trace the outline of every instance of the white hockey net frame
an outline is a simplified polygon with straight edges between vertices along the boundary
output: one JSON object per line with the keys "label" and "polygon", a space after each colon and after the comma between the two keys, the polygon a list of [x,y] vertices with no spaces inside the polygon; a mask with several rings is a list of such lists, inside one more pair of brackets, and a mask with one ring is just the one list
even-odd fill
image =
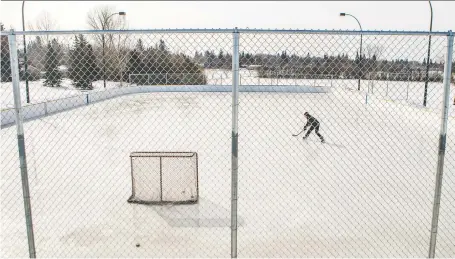
{"label": "white hockey net frame", "polygon": [[[196,152],[132,152],[130,155],[131,166],[132,194],[128,200],[129,203],[148,204],[153,205],[176,204],[193,204],[198,202],[199,196],[198,169],[198,157]],[[166,180],[166,170],[170,170],[164,168],[165,160],[173,159],[174,161],[170,163],[178,163],[178,159],[183,159],[185,160],[190,159],[189,164],[181,164],[179,169],[186,170],[190,170],[188,176],[193,175],[194,179],[183,179],[180,177],[171,177],[171,179]],[[156,175],[152,175],[157,168],[145,168],[139,169],[142,165],[138,165],[136,161],[141,161],[148,160],[153,163],[151,159],[158,163],[158,169],[159,183],[157,182]],[[175,191],[181,189],[182,185],[188,185],[190,191],[189,195],[184,193],[186,197],[190,195],[188,199],[179,199],[175,197]],[[138,192],[154,192],[155,195],[143,196],[145,195],[138,195]],[[173,193],[167,189],[170,189],[162,186],[167,185],[173,189]],[[141,173],[151,173],[147,175],[140,176]],[[149,166],[151,165],[146,162],[145,166]],[[181,188],[173,188],[176,185]],[[154,185],[155,186],[146,185],[148,184]],[[174,198],[166,198],[170,196]],[[138,170],[143,172],[137,172]],[[183,182],[177,180],[183,180]],[[162,182],[168,182],[166,184]]]}

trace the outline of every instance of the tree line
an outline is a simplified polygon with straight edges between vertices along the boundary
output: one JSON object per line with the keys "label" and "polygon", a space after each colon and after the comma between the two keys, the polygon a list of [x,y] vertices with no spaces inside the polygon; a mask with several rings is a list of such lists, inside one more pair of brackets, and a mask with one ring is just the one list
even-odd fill
{"label": "tree line", "polygon": [[201,67],[189,56],[181,53],[171,53],[168,49],[164,40],[162,38],[156,46],[144,47],[143,41],[139,39],[134,49],[130,51],[126,70],[128,72],[124,74],[123,80],[132,83],[162,84],[167,85],[183,84],[187,85],[206,84],[206,78]]}
{"label": "tree line", "polygon": [[[355,58],[351,58],[346,54],[330,55],[325,53],[322,57],[311,55],[308,52],[305,56],[293,54],[288,54],[286,50],[274,55],[261,53],[255,54],[242,51],[239,56],[240,67],[246,68],[253,67],[257,70],[260,77],[267,78],[324,78],[328,75],[335,79],[357,79],[357,78],[381,80],[405,80],[424,81],[426,78],[426,58],[422,62],[412,61],[405,59],[379,60],[375,54],[362,54],[362,59],[357,52]],[[195,53],[195,58],[199,63],[203,63],[205,68],[217,69],[230,69],[232,65],[232,55],[221,51],[217,54],[213,51],[207,51],[203,54],[198,52]],[[429,81],[438,81],[442,80],[442,72],[445,64],[436,62],[430,59],[430,70],[440,72],[437,74],[430,72]]]}
{"label": "tree line", "polygon": [[[28,70],[26,75],[24,71],[24,52],[18,48],[20,72],[21,79],[36,80],[44,78],[46,86],[57,87],[61,85],[62,78],[69,78],[78,89],[93,89],[92,81],[105,79],[111,81],[138,81],[142,83],[173,84],[177,83],[198,84],[207,82],[202,69],[223,69],[230,70],[232,66],[232,54],[224,49],[197,51],[192,55],[173,52],[168,48],[166,42],[162,39],[153,46],[145,46],[142,39],[137,40],[135,46],[129,46],[132,35],[91,35],[90,42],[85,35],[74,35],[69,42],[62,42],[50,35],[37,36],[30,40],[28,35],[27,50]],[[380,59],[382,49],[377,46],[366,46],[361,58],[358,53],[353,57],[343,54],[334,55],[327,53],[321,57],[310,53],[299,55],[285,51],[274,54],[240,52],[240,66],[244,68],[255,67],[260,77],[289,78],[300,78],[329,75],[334,78],[354,79],[359,77],[367,79],[372,76],[378,80],[425,80],[426,64],[425,57],[421,62],[398,59],[392,60]],[[101,6],[88,13],[87,22],[92,29],[121,29],[126,27],[117,16],[110,15],[116,10],[110,6]],[[8,41],[6,36],[2,36],[1,81],[11,81]],[[40,30],[55,30],[56,23],[46,14],[35,25]],[[430,60],[430,70],[443,71],[443,64]],[[435,81],[441,80],[440,73],[430,73],[430,80]],[[27,30],[34,29],[30,23]]]}
{"label": "tree line", "polygon": [[[70,42],[62,42],[51,35],[37,36],[30,40],[30,36],[27,36],[27,73],[25,73],[25,54],[22,49],[18,48],[20,75],[21,80],[26,80],[34,81],[44,79],[44,85],[52,87],[60,87],[63,78],[71,79],[75,87],[81,89],[93,89],[93,81],[105,79],[111,81],[131,81],[134,77],[129,76],[135,74],[150,74],[149,79],[154,75],[173,74],[164,80],[152,80],[152,83],[163,84],[205,84],[206,80],[202,68],[188,55],[169,51],[163,39],[154,46],[145,47],[140,38],[135,47],[131,49],[128,45],[130,35],[99,34],[89,39],[84,35],[75,35]],[[111,15],[116,12],[112,6],[99,6],[90,11],[87,16],[87,23],[93,29],[106,30],[126,28],[126,24],[122,23],[119,17]],[[1,63],[1,81],[11,81],[11,70],[8,41],[7,36],[2,36]],[[41,30],[56,30],[56,24],[46,12],[36,23],[36,29]],[[29,23],[27,30],[34,30],[34,25]],[[2,32],[4,27],[2,23]]]}
{"label": "tree line", "polygon": [[[58,42],[56,38],[51,39],[46,43],[38,36],[27,44],[28,72],[24,73],[24,63],[19,63],[21,80],[26,80],[34,81],[44,78],[43,85],[51,87],[60,87],[64,77],[71,79],[75,88],[88,90],[93,89],[93,82],[104,78],[102,73],[106,71],[106,79],[113,81],[124,81],[132,83],[142,83],[130,81],[138,79],[129,75],[142,74],[148,74],[148,82],[141,82],[151,84],[206,84],[206,79],[202,69],[190,56],[179,53],[173,53],[169,51],[164,40],[160,40],[155,46],[144,47],[142,40],[138,40],[134,49],[122,48],[119,52],[110,51],[104,56],[98,54],[102,52],[99,46],[95,48],[89,42],[86,36],[80,34],[73,37],[72,44],[68,46]],[[11,73],[8,41],[6,36],[2,36],[2,53],[1,57],[2,81],[11,81]],[[23,60],[24,54],[23,50],[18,50],[19,59]],[[118,62],[118,57],[126,56],[126,61]],[[160,78],[166,74],[170,74],[168,78]],[[140,82],[145,78],[139,76]],[[118,66],[116,70],[112,63]],[[62,72],[62,66],[67,69]]]}

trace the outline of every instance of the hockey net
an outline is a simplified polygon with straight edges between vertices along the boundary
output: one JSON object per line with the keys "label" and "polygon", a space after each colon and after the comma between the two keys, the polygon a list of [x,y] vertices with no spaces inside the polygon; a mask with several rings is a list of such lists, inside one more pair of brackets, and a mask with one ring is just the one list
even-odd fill
{"label": "hockey net", "polygon": [[128,200],[129,203],[152,204],[163,204],[172,203],[176,204],[183,203],[197,203],[198,199],[198,164],[197,153],[193,152],[134,152],[130,154],[131,164],[132,186],[132,194]]}

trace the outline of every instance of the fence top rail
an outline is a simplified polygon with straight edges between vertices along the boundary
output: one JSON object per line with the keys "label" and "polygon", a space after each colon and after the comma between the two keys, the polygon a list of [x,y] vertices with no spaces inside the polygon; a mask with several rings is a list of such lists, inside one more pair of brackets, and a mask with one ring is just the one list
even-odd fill
{"label": "fence top rail", "polygon": [[438,31],[440,32],[434,31],[431,32],[427,31],[392,31],[388,30],[384,31],[372,30],[314,30],[308,29],[310,30],[303,29],[299,30],[289,29],[238,29],[237,31],[241,33],[248,33],[271,34],[317,34],[340,35],[403,35],[421,35],[426,36],[430,35],[435,36],[446,36],[451,35],[451,31]]}
{"label": "fence top rail", "polygon": [[446,31],[395,31],[355,30],[323,30],[289,29],[251,29],[247,28],[245,29],[233,28],[231,29],[228,28],[224,29],[143,29],[121,30],[67,30],[45,31],[16,31],[12,30],[8,31],[2,31],[1,36],[14,35],[51,35],[74,34],[137,34],[160,33],[232,33],[236,32],[243,33],[272,34],[316,34],[339,35],[403,35],[426,36],[430,35],[435,36],[447,36],[452,35],[452,30]]}

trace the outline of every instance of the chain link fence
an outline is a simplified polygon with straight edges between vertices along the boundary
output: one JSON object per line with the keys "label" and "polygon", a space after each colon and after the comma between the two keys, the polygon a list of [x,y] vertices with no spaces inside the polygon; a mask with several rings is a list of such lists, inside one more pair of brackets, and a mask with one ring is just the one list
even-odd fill
{"label": "chain link fence", "polygon": [[[0,256],[5,257],[26,257],[35,253],[39,257],[413,257],[428,257],[431,233],[435,238],[435,210],[439,213],[435,256],[455,257],[455,169],[454,85],[447,73],[453,63],[449,33],[433,33],[428,63],[428,32],[381,32],[200,29],[196,30],[98,31],[2,33],[1,130],[1,212]],[[440,208],[434,208],[436,183],[442,177],[443,172]],[[439,138],[447,122],[446,142]],[[446,92],[451,104],[443,111]],[[30,217],[26,219],[28,200],[31,205]],[[22,150],[21,135],[25,140]]]}

